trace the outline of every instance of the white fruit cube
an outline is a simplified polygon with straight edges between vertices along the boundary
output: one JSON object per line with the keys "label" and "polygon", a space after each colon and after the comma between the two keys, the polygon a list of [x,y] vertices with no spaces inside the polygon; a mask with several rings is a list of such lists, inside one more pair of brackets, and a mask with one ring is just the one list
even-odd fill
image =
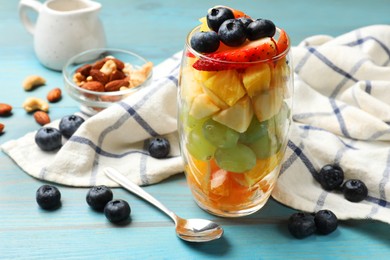
{"label": "white fruit cube", "polygon": [[212,119],[238,132],[242,133],[246,131],[249,126],[253,116],[253,110],[251,102],[249,97],[245,96],[237,102],[231,107],[221,111],[213,116]]}
{"label": "white fruit cube", "polygon": [[280,86],[275,88],[271,88],[252,98],[252,100],[254,111],[259,121],[264,121],[269,119],[276,114],[277,114],[280,109],[282,105],[283,99],[283,90]]}

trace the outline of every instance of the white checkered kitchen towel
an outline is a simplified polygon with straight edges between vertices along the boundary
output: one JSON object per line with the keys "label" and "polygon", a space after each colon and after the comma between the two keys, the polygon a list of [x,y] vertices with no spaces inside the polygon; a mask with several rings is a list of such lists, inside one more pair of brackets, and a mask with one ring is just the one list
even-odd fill
{"label": "white checkered kitchen towel", "polygon": [[[390,223],[390,26],[379,25],[359,29],[336,38],[321,35],[308,38],[299,45],[293,48],[293,58],[296,72],[295,87],[295,101],[291,134],[280,177],[273,193],[273,197],[282,203],[297,209],[313,212],[323,208],[332,209],[340,219],[354,218],[359,219],[370,218]],[[59,152],[50,154],[40,151],[33,142],[34,133],[30,133],[20,139],[7,142],[1,147],[14,161],[29,174],[37,178],[63,184],[75,186],[89,186],[99,184],[116,185],[103,174],[102,169],[107,166],[113,167],[127,175],[129,179],[141,185],[156,183],[174,174],[182,172],[183,166],[179,154],[176,120],[176,90],[180,53],[155,68],[155,78],[151,86],[140,91],[130,97],[126,101],[111,107],[88,119]],[[312,176],[325,164],[334,162],[340,164],[344,169],[346,179],[358,178],[365,182],[369,190],[369,198],[359,203],[349,202],[343,198],[342,194],[324,191]],[[158,160],[150,157],[145,150],[148,137],[165,134],[172,143],[172,151],[168,159]]]}

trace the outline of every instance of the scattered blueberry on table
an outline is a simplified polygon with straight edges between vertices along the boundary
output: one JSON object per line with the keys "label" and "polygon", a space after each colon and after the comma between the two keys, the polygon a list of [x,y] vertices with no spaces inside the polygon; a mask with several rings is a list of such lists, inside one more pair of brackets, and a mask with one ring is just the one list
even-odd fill
{"label": "scattered blueberry on table", "polygon": [[295,238],[302,239],[314,234],[317,233],[325,235],[329,234],[336,230],[338,226],[338,219],[336,215],[330,210],[324,209],[312,214],[304,212],[298,212],[291,215],[288,220],[288,230]]}
{"label": "scattered blueberry on table", "polygon": [[321,168],[319,172],[315,175],[315,179],[319,182],[322,188],[327,191],[332,191],[334,190],[342,192],[344,196],[348,201],[355,202],[359,202],[364,200],[368,195],[368,188],[362,180],[355,179],[351,179],[344,181],[344,173],[343,169],[339,166],[335,164],[327,164]]}
{"label": "scattered blueberry on table", "polygon": [[359,202],[365,199],[368,195],[368,189],[366,185],[361,180],[355,179],[350,179],[352,180],[348,180],[343,184],[342,188],[344,196],[348,201],[355,202]]}
{"label": "scattered blueberry on table", "polygon": [[170,151],[170,144],[168,140],[166,138],[162,137],[157,137],[152,139],[151,138],[148,149],[150,156],[154,157],[155,158],[166,158],[168,155]]}
{"label": "scattered blueberry on table", "polygon": [[326,235],[331,233],[337,229],[338,225],[338,220],[336,216],[332,211],[328,210],[320,210],[315,214],[314,219],[316,226],[317,231],[322,234]]}
{"label": "scattered blueberry on table", "polygon": [[70,138],[76,131],[81,125],[84,121],[84,119],[79,116],[75,115],[67,115],[69,116],[64,116],[61,120],[59,124],[59,129],[62,135],[66,138]]}
{"label": "scattered blueberry on table", "polygon": [[35,141],[39,148],[45,151],[53,151],[59,149],[62,145],[62,136],[59,130],[55,128],[51,127],[43,127],[39,129],[35,135]]}
{"label": "scattered blueberry on table", "polygon": [[340,187],[344,180],[344,174],[343,169],[339,166],[335,164],[328,164],[324,166],[320,169],[319,176],[319,181],[323,189],[330,191]]}
{"label": "scattered blueberry on table", "polygon": [[315,233],[316,229],[315,221],[314,220],[314,216],[311,214],[302,212],[298,212],[293,214],[289,217],[288,224],[288,229],[291,234],[296,238],[301,239],[309,236]]}
{"label": "scattered blueberry on table", "polygon": [[87,194],[86,197],[87,204],[93,209],[97,211],[103,211],[107,203],[113,199],[113,193],[111,189],[104,185],[98,185],[100,186],[95,186],[90,189]]}
{"label": "scattered blueberry on table", "polygon": [[129,205],[125,200],[120,199],[116,199],[108,202],[104,208],[104,213],[106,217],[110,222],[114,223],[118,223],[126,220],[130,217],[131,209]]}
{"label": "scattered blueberry on table", "polygon": [[36,192],[36,200],[39,206],[43,209],[48,210],[52,210],[58,208],[61,204],[61,194],[58,188],[52,185],[41,185]]}

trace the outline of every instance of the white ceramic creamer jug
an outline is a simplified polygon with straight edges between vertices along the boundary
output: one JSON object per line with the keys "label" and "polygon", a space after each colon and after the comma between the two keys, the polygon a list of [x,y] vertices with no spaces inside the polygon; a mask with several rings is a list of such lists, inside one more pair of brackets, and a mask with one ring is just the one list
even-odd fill
{"label": "white ceramic creamer jug", "polygon": [[[42,4],[35,0],[21,0],[19,3],[19,12],[20,18],[27,31],[31,33],[34,37],[34,49],[37,57],[42,64],[50,69],[61,70],[66,61],[73,56],[85,50],[105,47],[106,41],[104,29],[99,19],[98,14],[102,4],[88,0],[50,0]],[[33,21],[29,15],[28,11],[34,11],[38,13],[36,21]]]}

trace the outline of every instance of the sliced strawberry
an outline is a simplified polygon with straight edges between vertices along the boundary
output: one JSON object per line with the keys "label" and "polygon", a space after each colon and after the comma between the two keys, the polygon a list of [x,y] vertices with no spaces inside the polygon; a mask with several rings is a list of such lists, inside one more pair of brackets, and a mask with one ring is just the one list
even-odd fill
{"label": "sliced strawberry", "polygon": [[232,11],[234,15],[235,19],[242,17],[244,17],[251,18],[243,12],[239,10],[231,8]]}
{"label": "sliced strawberry", "polygon": [[196,56],[192,53],[190,51],[186,51],[185,54],[185,56],[191,58],[195,58]]}
{"label": "sliced strawberry", "polygon": [[288,48],[289,44],[289,39],[285,31],[281,29],[280,32],[280,34],[276,45],[277,47],[277,52],[278,54],[282,53]]}
{"label": "sliced strawberry", "polygon": [[193,67],[198,70],[211,71],[225,70],[232,69],[239,69],[246,68],[251,65],[250,62],[270,59],[276,55],[277,51],[275,42],[270,38],[263,38],[258,40],[249,42],[242,46],[238,48],[232,48],[222,51],[218,51],[207,55],[208,59],[200,59],[194,63]]}

